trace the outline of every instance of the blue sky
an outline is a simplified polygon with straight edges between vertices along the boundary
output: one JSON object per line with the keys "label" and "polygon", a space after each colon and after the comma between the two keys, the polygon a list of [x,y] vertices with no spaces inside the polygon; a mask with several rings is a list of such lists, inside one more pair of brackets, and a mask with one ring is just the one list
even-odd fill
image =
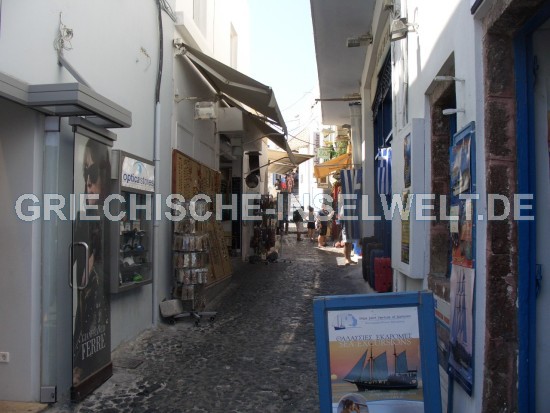
{"label": "blue sky", "polygon": [[309,107],[313,104],[316,97],[311,92],[317,82],[317,76],[310,6],[310,0],[249,0],[250,20],[250,75],[255,79],[273,88],[280,108],[287,123],[292,127],[291,119],[305,106]]}

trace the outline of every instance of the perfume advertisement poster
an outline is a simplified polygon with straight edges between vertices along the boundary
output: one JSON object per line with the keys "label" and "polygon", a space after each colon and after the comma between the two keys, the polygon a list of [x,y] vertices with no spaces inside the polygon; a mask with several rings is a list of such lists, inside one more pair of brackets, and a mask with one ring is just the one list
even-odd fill
{"label": "perfume advertisement poster", "polygon": [[473,207],[472,200],[461,200],[455,205],[451,205],[451,216],[458,217],[451,222],[452,258],[452,263],[464,267],[473,268]]}
{"label": "perfume advertisement poster", "polygon": [[[75,133],[74,188],[74,192],[81,203],[73,227],[72,266],[73,304],[73,352],[72,357],[73,371],[72,380],[76,395],[81,384],[111,363],[110,289],[108,265],[110,252],[107,247],[108,231],[108,222],[104,215],[102,206],[106,198],[111,192],[111,181],[110,148],[99,142]],[[89,196],[81,198],[81,193]],[[85,206],[88,210],[84,213]]]}
{"label": "perfume advertisement poster", "polygon": [[354,309],[331,311],[327,313],[330,376],[333,413],[340,411],[338,407],[343,399],[348,398],[352,395],[361,395],[369,405],[375,400],[377,404],[386,405],[386,411],[392,411],[390,406],[397,400],[405,400],[417,403],[423,400],[423,390],[420,357],[420,344],[418,320],[418,311],[416,307],[400,307],[396,308]]}
{"label": "perfume advertisement poster", "polygon": [[475,270],[471,268],[467,268],[455,265],[452,265],[450,284],[450,303],[451,307],[449,368],[450,372],[466,391],[471,394],[473,382],[473,298],[475,275]]}
{"label": "perfume advertisement poster", "polygon": [[470,192],[471,175],[470,160],[470,141],[471,137],[467,136],[451,148],[450,160],[451,172],[451,187],[453,195],[458,195],[465,192]]}

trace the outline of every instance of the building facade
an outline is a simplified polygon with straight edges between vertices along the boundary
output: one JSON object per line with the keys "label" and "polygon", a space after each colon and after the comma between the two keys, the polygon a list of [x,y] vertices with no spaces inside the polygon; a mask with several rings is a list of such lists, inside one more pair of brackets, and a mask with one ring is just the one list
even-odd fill
{"label": "building facade", "polygon": [[[2,400],[53,402],[71,397],[79,400],[109,377],[111,370],[110,351],[159,321],[159,302],[172,296],[174,286],[173,231],[169,195],[174,193],[174,153],[184,156],[208,173],[226,195],[247,193],[245,178],[254,171],[250,157],[266,157],[266,135],[285,148],[284,125],[271,89],[241,73],[248,67],[248,18],[246,1],[138,1],[74,3],[62,0],[53,2],[32,2],[32,14],[28,2],[4,1],[0,5],[0,166],[1,170],[0,199],[5,212],[0,219],[1,240],[0,301],[4,316],[0,322],[0,375]],[[241,255],[250,235],[243,220],[223,222],[225,233],[239,235],[226,237],[228,248]],[[105,210],[110,194],[123,204],[115,210]],[[226,89],[216,84],[216,75],[234,80]],[[259,174],[258,193],[268,190],[265,176]],[[215,119],[200,112],[204,103],[215,110]],[[151,203],[137,201],[137,211],[124,210],[134,200],[148,199]],[[258,94],[242,93],[242,85],[255,87]],[[212,294],[223,289],[224,283],[218,283]]]}
{"label": "building facade", "polygon": [[[343,103],[328,102],[329,98],[342,98],[359,92],[362,118],[363,194],[369,196],[369,209],[381,218],[363,224],[363,235],[368,243],[376,243],[384,256],[391,257],[394,291],[431,290],[435,297],[443,411],[542,411],[548,400],[542,385],[546,377],[545,322],[541,316],[548,305],[543,279],[549,265],[543,253],[549,227],[543,212],[548,196],[548,70],[541,40],[548,35],[548,1],[470,1],[428,2],[415,0],[356,2],[341,7],[322,0],[311,0],[321,93],[328,101],[323,108],[324,119],[336,119],[340,124],[350,123],[351,115],[345,115]],[[380,149],[391,149],[391,192],[379,187]],[[384,216],[384,206],[396,198],[412,201],[409,221],[398,214]],[[344,58],[354,67],[343,69],[348,80],[336,81],[335,70]]]}

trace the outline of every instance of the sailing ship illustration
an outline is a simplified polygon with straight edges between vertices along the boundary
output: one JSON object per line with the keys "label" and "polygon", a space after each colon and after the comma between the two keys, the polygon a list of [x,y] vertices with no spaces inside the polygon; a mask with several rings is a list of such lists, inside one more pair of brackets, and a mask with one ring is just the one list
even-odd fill
{"label": "sailing ship illustration", "polygon": [[466,286],[466,276],[464,270],[461,269],[458,275],[457,288],[453,318],[451,326],[451,335],[450,339],[451,343],[451,349],[454,359],[466,368],[470,367],[471,361],[471,354],[467,351],[468,341],[468,332],[466,322],[466,294],[465,290]]}
{"label": "sailing ship illustration", "polygon": [[334,329],[337,330],[342,330],[346,328],[347,327],[355,327],[357,324],[357,320],[353,315],[349,314],[345,315],[341,314],[337,314],[336,321],[333,325]]}
{"label": "sailing ship illustration", "polygon": [[368,347],[358,361],[343,380],[356,385],[359,391],[371,390],[414,389],[418,388],[417,370],[408,368],[406,349],[398,354],[394,345],[393,353],[395,360],[394,374],[389,375],[386,350],[375,357],[371,345],[370,354]]}
{"label": "sailing ship illustration", "polygon": [[333,326],[335,330],[342,330],[346,328],[343,322],[343,317],[340,315],[338,315],[336,321],[336,322]]}

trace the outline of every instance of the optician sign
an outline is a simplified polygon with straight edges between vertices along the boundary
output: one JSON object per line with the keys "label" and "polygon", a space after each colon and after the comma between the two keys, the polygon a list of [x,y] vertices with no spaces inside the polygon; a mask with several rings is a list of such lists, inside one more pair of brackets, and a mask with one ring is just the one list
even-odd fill
{"label": "optician sign", "polygon": [[154,192],[154,184],[155,180],[154,171],[154,166],[141,160],[137,160],[124,155],[122,162],[120,180],[121,178],[121,187],[135,189],[147,192]]}

